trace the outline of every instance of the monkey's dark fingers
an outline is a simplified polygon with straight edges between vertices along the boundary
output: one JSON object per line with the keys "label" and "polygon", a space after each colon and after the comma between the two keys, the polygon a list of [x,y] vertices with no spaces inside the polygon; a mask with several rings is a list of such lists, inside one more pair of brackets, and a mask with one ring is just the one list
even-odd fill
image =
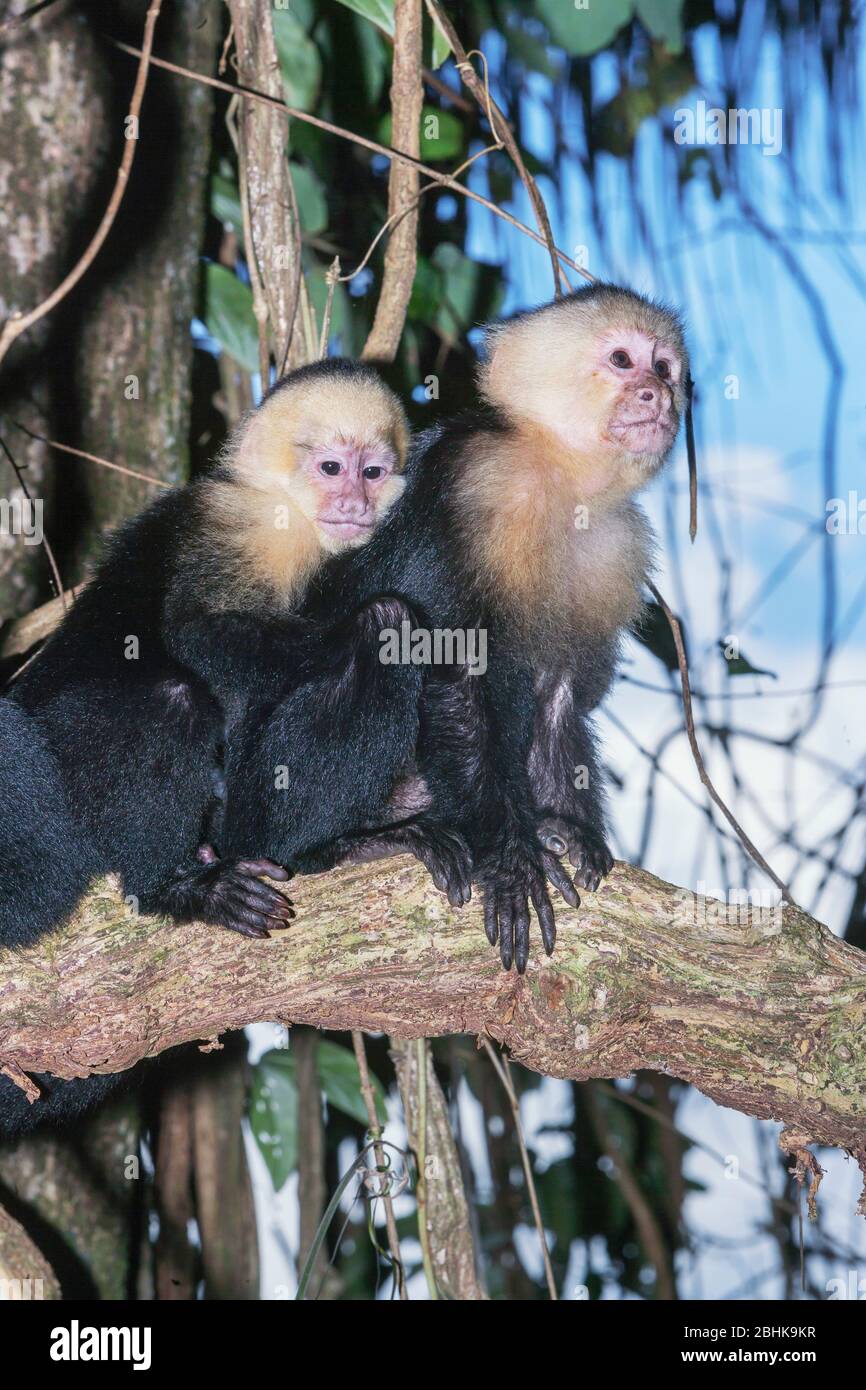
{"label": "monkey's dark fingers", "polygon": [[597,891],[602,881],[602,873],[588,865],[580,865],[574,876],[574,883],[588,891],[593,892]]}
{"label": "monkey's dark fingers", "polygon": [[224,924],[228,929],[248,938],[257,939],[267,939],[269,934],[265,925],[257,926],[252,920],[246,921],[238,916],[229,918]]}
{"label": "monkey's dark fingers", "polygon": [[264,914],[280,917],[291,917],[295,915],[293,905],[282,893],[257,879],[238,877],[229,882],[226,887],[230,896],[229,900]]}
{"label": "monkey's dark fingers", "polygon": [[496,946],[498,939],[498,922],[496,901],[494,891],[488,888],[484,895],[483,905],[484,923],[486,935],[491,946]]}
{"label": "monkey's dark fingers", "polygon": [[580,902],[579,896],[572,882],[571,876],[554,853],[546,852],[542,856],[546,876],[568,904],[573,907],[578,907]]}
{"label": "monkey's dark fingers", "polygon": [[530,918],[527,900],[525,894],[519,890],[512,899],[512,907],[514,927],[514,957],[516,968],[519,974],[524,974],[528,963],[530,940]]}
{"label": "monkey's dark fingers", "polygon": [[500,945],[500,956],[503,967],[506,971],[511,969],[514,958],[514,946],[513,913],[511,901],[507,898],[500,898],[498,904],[498,910]]}
{"label": "monkey's dark fingers", "polygon": [[533,905],[538,919],[545,951],[548,956],[552,955],[555,946],[556,934],[555,915],[549,895],[543,882],[533,882],[530,886],[530,893]]}
{"label": "monkey's dark fingers", "polygon": [[434,834],[428,830],[418,837],[414,846],[415,852],[428,869],[436,887],[446,894],[450,905],[456,908],[461,907],[470,900],[472,867],[468,847],[460,834],[438,827]]}
{"label": "monkey's dark fingers", "polygon": [[257,877],[266,877],[276,881],[287,881],[294,875],[283,866],[267,859],[258,860],[242,860],[237,862],[234,867],[237,872],[246,876]]}
{"label": "monkey's dark fingers", "polygon": [[590,891],[597,891],[603,878],[611,871],[614,861],[605,840],[588,832],[578,842],[570,856],[570,861],[575,869],[574,882]]}
{"label": "monkey's dark fingers", "polygon": [[291,921],[273,919],[266,914],[237,906],[229,914],[225,924],[232,930],[239,931],[243,934],[251,934],[261,937],[267,936],[270,932],[284,930],[291,925]]}

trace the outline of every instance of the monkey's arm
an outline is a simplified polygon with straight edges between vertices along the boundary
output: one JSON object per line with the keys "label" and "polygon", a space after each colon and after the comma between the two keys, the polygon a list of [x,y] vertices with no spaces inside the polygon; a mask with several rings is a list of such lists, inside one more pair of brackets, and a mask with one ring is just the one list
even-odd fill
{"label": "monkey's arm", "polygon": [[[410,608],[399,599],[379,598],[361,606],[354,615],[322,634],[317,661],[309,659],[279,699],[252,709],[229,738],[227,748],[227,792],[222,844],[230,854],[264,853],[300,871],[317,871],[364,850],[365,842],[380,838],[371,832],[388,820],[389,795],[415,754],[422,673],[417,665],[382,663],[380,633],[414,620]],[[388,826],[382,833],[409,849],[406,827]]]}
{"label": "monkey's arm", "polygon": [[575,870],[574,884],[595,892],[614,862],[607,846],[603,776],[597,755],[595,734],[590,719],[581,706],[582,693],[568,676],[542,675],[537,682],[537,703],[533,741],[529,759],[529,776],[539,820],[539,837],[546,850],[558,855],[567,854]]}

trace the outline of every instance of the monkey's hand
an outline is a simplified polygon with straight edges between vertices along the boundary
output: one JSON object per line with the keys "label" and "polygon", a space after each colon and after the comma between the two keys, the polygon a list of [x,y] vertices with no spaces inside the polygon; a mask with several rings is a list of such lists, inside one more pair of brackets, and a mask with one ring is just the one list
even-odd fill
{"label": "monkey's hand", "polygon": [[567,896],[566,887],[576,906],[579,901],[568,875],[554,855],[542,850],[536,855],[510,840],[497,855],[475,872],[483,891],[484,923],[490,945],[499,944],[503,969],[509,970],[513,962],[521,975],[525,970],[529,959],[530,899],[537,915],[545,951],[549,955],[553,952],[556,936],[555,917],[546,884],[547,877]]}
{"label": "monkey's hand", "polygon": [[266,938],[270,931],[287,927],[295,914],[292,905],[283,893],[260,881],[263,876],[282,882],[292,877],[285,868],[269,860],[220,860],[211,845],[202,845],[197,852],[198,865],[179,871],[160,899],[159,909],[182,921],[200,920],[232,930],[250,938]]}
{"label": "monkey's hand", "polygon": [[[573,881],[575,885],[594,892],[613,867],[614,860],[602,834],[588,826],[561,816],[547,817],[539,824],[538,835],[542,845],[550,855],[560,857],[567,854],[570,862],[576,870]],[[560,880],[554,877],[550,879],[569,902],[576,905],[563,888]],[[560,873],[569,883],[568,876],[557,858],[556,862]]]}

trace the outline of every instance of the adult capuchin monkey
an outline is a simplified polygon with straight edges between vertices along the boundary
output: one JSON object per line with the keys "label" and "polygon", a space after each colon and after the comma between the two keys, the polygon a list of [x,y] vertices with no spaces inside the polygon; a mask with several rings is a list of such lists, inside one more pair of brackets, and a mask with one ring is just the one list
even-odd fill
{"label": "adult capuchin monkey", "polygon": [[[589,715],[611,684],[623,633],[639,618],[652,549],[651,528],[632,496],[655,476],[671,452],[685,400],[688,364],[681,326],[674,314],[625,289],[595,285],[492,330],[480,376],[481,407],[422,435],[414,446],[407,492],[368,546],[338,560],[323,589],[314,577],[307,595],[308,612],[331,610],[335,595],[350,606],[377,592],[401,593],[433,629],[486,629],[487,675],[433,667],[424,689],[419,747],[383,817],[409,815],[417,834],[449,825],[468,841],[484,899],[485,928],[505,967],[527,968],[531,901],[548,953],[554,948],[555,924],[546,879],[576,906],[575,885],[594,890],[613,863],[605,838],[603,794]],[[229,757],[225,839],[236,853],[253,847],[280,860],[299,840],[292,797],[274,790],[274,768],[283,762],[299,712],[290,699],[239,730]],[[342,857],[367,857],[401,848],[387,824],[376,837],[364,832],[311,848],[296,867],[322,868]],[[574,883],[557,856],[567,851],[575,870]],[[379,712],[369,704],[360,716],[375,722]],[[310,783],[323,783],[308,757]]]}
{"label": "adult capuchin monkey", "polygon": [[[302,687],[313,692],[324,684],[329,718],[320,728],[321,757],[341,774],[327,794],[329,835],[343,835],[373,818],[392,790],[382,748],[398,763],[411,761],[417,738],[421,672],[379,663],[379,629],[413,618],[404,602],[371,594],[348,608],[337,601],[319,623],[303,612],[305,590],[318,575],[317,594],[327,594],[326,572],[339,556],[365,546],[401,493],[409,430],[399,401],[370,367],[333,359],[301,370],[284,379],[239,426],[216,471],[162,497],[110,540],[105,558],[51,639],[0,705],[0,946],[27,946],[68,915],[94,875],[115,870],[140,909],[217,924],[257,938],[288,924],[293,909],[284,895],[260,878],[288,879],[287,868],[259,855],[219,859],[223,750],[252,702],[259,706]],[[0,1077],[0,1129],[70,1112],[101,1089],[92,1079],[55,1088],[49,1101],[29,1110],[21,1091]],[[455,835],[446,836],[443,851],[463,878],[469,876],[465,850]],[[443,883],[436,847],[413,843]],[[376,720],[356,717],[369,706]]]}

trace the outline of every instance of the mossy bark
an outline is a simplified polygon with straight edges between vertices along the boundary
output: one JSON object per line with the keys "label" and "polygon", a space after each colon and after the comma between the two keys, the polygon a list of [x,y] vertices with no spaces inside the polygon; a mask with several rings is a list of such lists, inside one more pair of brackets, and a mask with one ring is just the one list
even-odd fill
{"label": "mossy bark", "polygon": [[0,1065],[70,1076],[125,1069],[144,1056],[261,1020],[307,1023],[331,1029],[381,1031],[400,1038],[457,1033],[485,1034],[507,1045],[517,1061],[558,1078],[617,1077],[645,1067],[689,1081],[721,1104],[784,1122],[813,1140],[859,1152],[866,1148],[866,957],[798,909],[770,913],[722,907],[634,868],[618,865],[597,895],[586,895],[579,911],[560,906],[556,953],[548,960],[537,945],[525,977],[504,973],[483,935],[479,904],[453,912],[414,860],[399,858],[292,882],[299,918],[292,930],[266,942],[247,941],[203,925],[181,926],[125,913],[115,888],[103,880],[84,901],[75,919],[29,951],[0,952]]}

